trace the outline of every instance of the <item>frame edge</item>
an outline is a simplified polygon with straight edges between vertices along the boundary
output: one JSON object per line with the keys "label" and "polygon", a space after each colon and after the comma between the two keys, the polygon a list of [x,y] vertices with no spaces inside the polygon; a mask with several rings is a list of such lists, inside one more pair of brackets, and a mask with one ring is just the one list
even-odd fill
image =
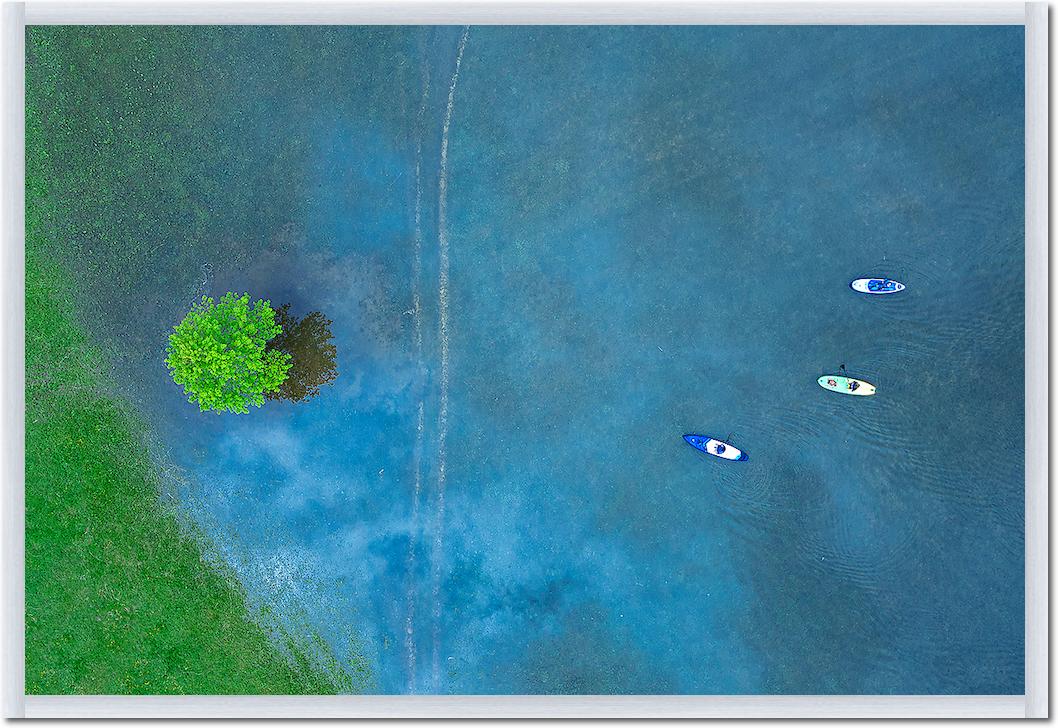
{"label": "frame edge", "polygon": [[2,8],[4,113],[3,118],[3,287],[1,327],[4,351],[3,365],[4,443],[2,456],[4,467],[4,584],[5,618],[3,642],[5,656],[4,715],[9,718],[25,717],[25,683],[24,480],[24,312],[24,205],[25,3],[4,1]]}
{"label": "frame edge", "polygon": [[26,18],[29,24],[428,24],[454,25],[475,24],[651,24],[987,24],[1022,25],[1025,21],[1024,4],[1007,0],[980,0],[968,2],[894,2],[890,0],[851,3],[831,0],[801,0],[796,2],[709,0],[658,0],[650,5],[636,0],[598,0],[583,2],[576,0],[346,0],[337,2],[300,4],[291,1],[182,3],[178,1],[137,3],[126,0],[92,0],[78,2],[28,2]]}
{"label": "frame edge", "polygon": [[1028,2],[1025,7],[1025,380],[1025,687],[1027,718],[1049,718],[1048,651],[1049,527],[1049,390],[1048,167],[1048,51],[1048,3]]}
{"label": "frame edge", "polygon": [[145,718],[189,719],[200,718],[345,719],[687,719],[924,718],[934,719],[973,718],[1019,718],[1025,715],[1025,696],[804,696],[687,696],[671,695],[583,696],[571,695],[361,696],[28,696],[26,717],[54,719]]}
{"label": "frame edge", "polygon": [[[4,113],[3,257],[5,288],[0,323],[5,354],[4,371],[6,417],[4,519],[5,658],[4,717],[159,717],[161,710],[169,717],[301,717],[307,707],[321,717],[456,717],[464,711],[475,717],[541,718],[548,714],[530,706],[532,696],[491,700],[469,695],[450,705],[425,702],[389,710],[371,703],[316,701],[306,707],[296,698],[251,697],[259,706],[244,705],[242,697],[133,698],[114,696],[25,696],[24,531],[24,301],[24,72],[26,23],[93,22],[61,19],[51,13],[71,12],[71,6],[56,4],[46,10],[34,3],[4,2],[2,6]],[[1048,3],[1030,2],[1024,4],[1026,148],[1025,165],[1026,346],[1025,639],[1025,675],[1024,718],[1049,717],[1048,669],[1048,361],[1048,99]],[[1016,703],[1008,699],[979,702],[971,697],[942,709],[924,709],[913,697],[895,697],[890,705],[874,696],[855,696],[874,706],[857,715],[846,714],[844,704],[811,697],[816,709],[803,712],[799,717],[1011,717]],[[754,715],[740,699],[730,699],[730,708],[676,707],[667,717],[729,717]],[[423,4],[398,2],[395,13],[374,2],[338,7],[340,12],[377,13],[380,23],[395,14],[428,12]],[[657,717],[666,713],[644,711],[641,698],[629,695],[632,705],[611,707],[612,717]],[[135,6],[127,3],[84,3],[85,12],[116,10],[136,15]],[[602,717],[607,711],[582,712],[573,700],[556,711],[564,717]],[[978,3],[978,12],[1009,12],[998,3]],[[797,714],[799,697],[789,696],[781,709]],[[793,717],[788,713],[772,713],[766,707],[756,717]],[[290,6],[270,3],[271,12],[284,15]],[[187,17],[173,22],[196,23],[222,21]],[[480,4],[466,3],[463,12],[478,13]],[[540,8],[532,3],[512,3],[514,9]],[[441,1],[437,11],[449,14],[453,6]],[[297,22],[298,14],[291,12],[288,18],[269,22]],[[215,16],[233,8],[218,2]],[[127,18],[110,22],[160,22]],[[306,22],[350,22],[334,18]],[[967,714],[963,710],[984,708],[981,713]]]}

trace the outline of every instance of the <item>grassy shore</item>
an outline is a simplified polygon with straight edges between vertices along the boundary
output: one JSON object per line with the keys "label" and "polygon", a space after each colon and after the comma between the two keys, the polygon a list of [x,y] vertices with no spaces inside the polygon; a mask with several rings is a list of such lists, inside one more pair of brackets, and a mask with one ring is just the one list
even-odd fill
{"label": "grassy shore", "polygon": [[[137,181],[136,196],[149,198],[153,182],[135,167],[120,167],[121,157],[91,159],[82,139],[102,139],[99,128],[110,121],[105,107],[80,112],[68,95],[79,87],[68,74],[91,81],[94,69],[73,67],[80,61],[121,66],[121,33],[104,31],[77,35],[96,42],[93,47],[60,46],[55,32],[29,39],[34,54],[27,97],[26,357],[26,691],[30,694],[306,694],[355,692],[359,685],[310,635],[294,638],[253,619],[238,580],[202,559],[210,545],[161,504],[159,480],[144,439],[145,425],[119,395],[110,379],[111,356],[89,335],[80,301],[86,294],[66,265],[87,243],[108,251],[107,270],[136,270],[136,260],[117,260],[140,250],[131,243],[127,210],[114,202],[132,193],[118,186],[123,175]],[[151,115],[144,109],[124,133],[138,144],[153,144],[169,130],[150,128]],[[143,91],[131,84],[106,97],[112,105]],[[183,239],[172,221],[162,221],[174,241]],[[114,280],[116,293],[129,296],[132,292]],[[179,74],[180,63],[157,62]],[[144,39],[139,47],[162,52]]]}
{"label": "grassy shore", "polygon": [[223,694],[332,693],[346,688],[338,671],[329,674],[292,650],[284,655],[247,613],[246,602],[234,579],[204,564],[199,545],[159,503],[159,485],[139,434],[144,427],[118,400],[106,394],[102,359],[78,328],[64,299],[62,272],[37,260],[31,247],[27,262],[26,567],[26,690],[32,694]]}

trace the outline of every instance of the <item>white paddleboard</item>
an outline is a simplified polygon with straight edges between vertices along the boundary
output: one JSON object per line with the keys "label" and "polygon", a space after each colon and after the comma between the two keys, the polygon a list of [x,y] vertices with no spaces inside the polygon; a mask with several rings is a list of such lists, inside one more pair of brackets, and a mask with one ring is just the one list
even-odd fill
{"label": "white paddleboard", "polygon": [[884,295],[896,293],[904,290],[907,287],[902,283],[891,279],[881,278],[861,278],[855,280],[850,283],[850,287],[855,291],[866,294],[877,295]]}
{"label": "white paddleboard", "polygon": [[844,394],[856,396],[868,396],[876,394],[876,387],[872,384],[866,381],[834,374],[820,376],[817,381],[820,386],[828,390]]}

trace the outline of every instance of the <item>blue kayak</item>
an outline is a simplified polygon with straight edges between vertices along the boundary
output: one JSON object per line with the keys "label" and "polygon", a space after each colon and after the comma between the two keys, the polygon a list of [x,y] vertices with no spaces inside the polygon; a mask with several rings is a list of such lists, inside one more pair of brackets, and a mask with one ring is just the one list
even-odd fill
{"label": "blue kayak", "polygon": [[702,452],[722,459],[736,461],[745,461],[749,459],[748,455],[731,444],[718,439],[696,434],[687,434],[682,437],[689,445]]}

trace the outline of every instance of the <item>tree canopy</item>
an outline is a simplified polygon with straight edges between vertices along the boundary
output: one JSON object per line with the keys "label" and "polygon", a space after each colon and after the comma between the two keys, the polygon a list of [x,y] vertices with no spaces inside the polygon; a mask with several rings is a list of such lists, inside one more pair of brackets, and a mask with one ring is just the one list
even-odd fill
{"label": "tree canopy", "polygon": [[288,304],[276,310],[276,320],[282,330],[268,345],[269,350],[284,353],[292,363],[286,378],[275,391],[266,392],[265,396],[271,399],[286,399],[297,402],[311,398],[319,394],[321,386],[331,383],[337,378],[336,349],[332,342],[331,322],[320,311],[312,312],[300,319],[290,314]]}
{"label": "tree canopy", "polygon": [[268,300],[258,300],[251,305],[249,294],[239,296],[229,291],[217,303],[205,295],[192,309],[169,337],[165,362],[175,382],[183,386],[190,402],[198,403],[201,411],[209,410],[248,413],[250,405],[262,406],[265,396],[277,392],[286,379],[291,368],[291,356],[284,351],[266,346],[283,330]]}

